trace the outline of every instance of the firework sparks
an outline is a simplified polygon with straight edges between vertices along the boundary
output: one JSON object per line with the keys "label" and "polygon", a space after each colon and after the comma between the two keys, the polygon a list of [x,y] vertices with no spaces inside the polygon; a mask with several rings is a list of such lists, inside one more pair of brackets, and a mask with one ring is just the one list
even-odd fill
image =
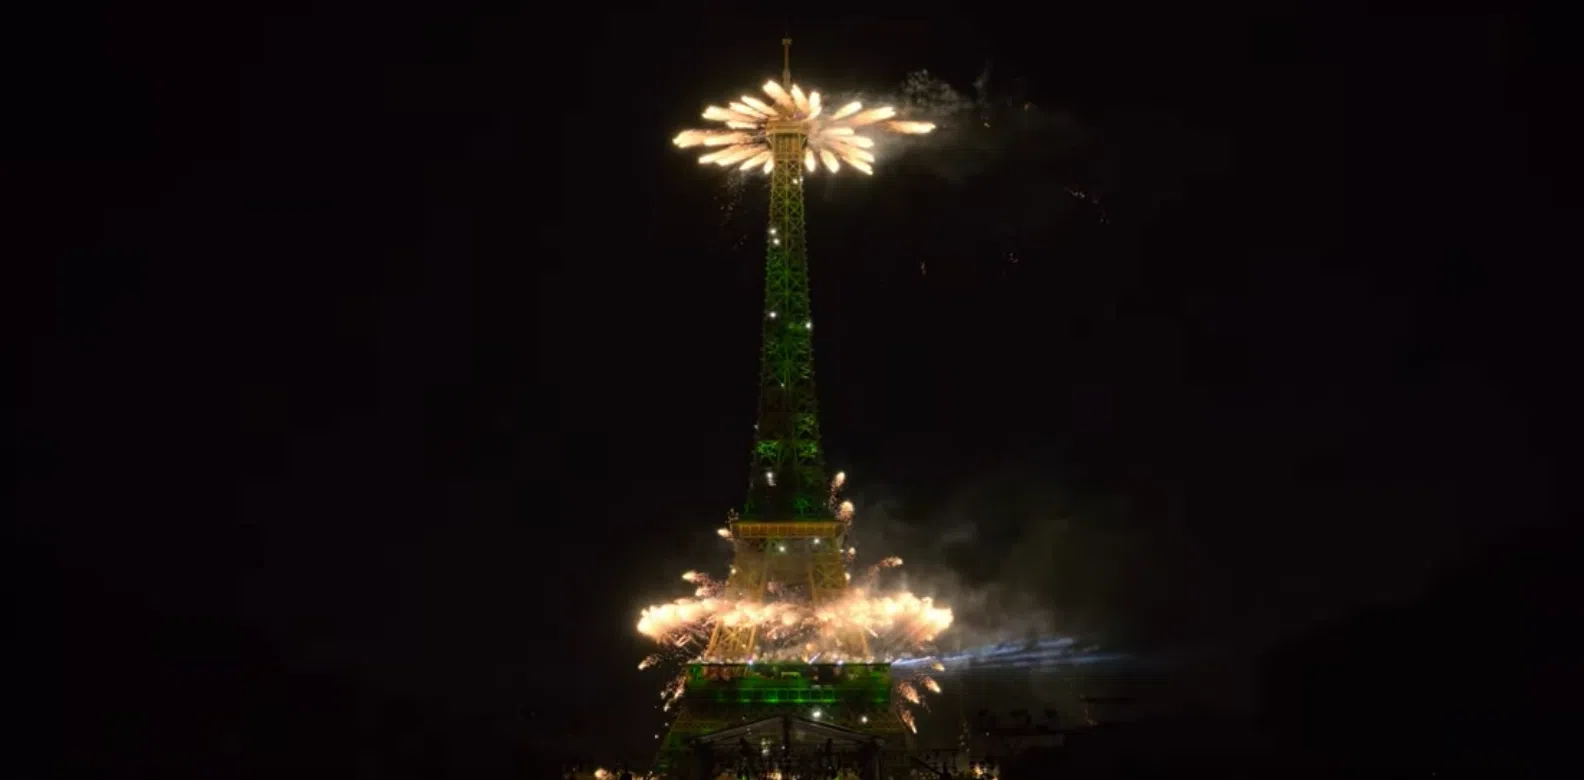
{"label": "firework sparks", "polygon": [[902,558],[895,556],[889,556],[870,566],[864,573],[861,580],[862,584],[867,587],[871,587],[877,580],[881,572],[887,569],[899,567],[903,564]]}
{"label": "firework sparks", "polygon": [[894,120],[898,111],[889,105],[866,109],[856,100],[827,115],[823,113],[823,98],[817,90],[806,93],[796,84],[787,89],[773,80],[761,86],[770,103],[746,95],[724,106],[707,106],[701,118],[722,124],[723,130],[685,129],[672,139],[679,148],[705,147],[712,150],[699,157],[700,164],[735,166],[745,171],[757,168],[768,174],[774,166],[769,137],[772,130],[793,129],[807,140],[802,162],[808,173],[814,173],[822,166],[834,175],[845,165],[871,175],[876,158],[872,151],[874,139],[857,131],[863,128],[903,135],[924,135],[936,129],[931,122]]}
{"label": "firework sparks", "polygon": [[[662,646],[662,651],[646,657],[639,665],[639,670],[697,660],[722,660],[699,657],[717,626],[739,627],[752,626],[761,644],[753,660],[814,662],[902,662],[893,667],[896,716],[916,733],[911,707],[926,706],[920,689],[939,694],[941,685],[921,671],[926,661],[935,672],[945,669],[926,649],[953,623],[953,611],[909,592],[872,593],[878,572],[902,565],[902,558],[890,556],[869,567],[863,581],[834,602],[813,604],[800,589],[774,580],[763,585],[770,600],[724,598],[724,584],[700,571],[686,571],[680,578],[696,587],[695,595],[642,609],[636,629]],[[663,711],[669,712],[685,694],[685,674],[671,679],[660,692]],[[869,656],[844,655],[840,639],[855,632],[868,637]],[[856,556],[855,547],[841,550],[843,562],[852,566]],[[833,499],[842,482],[840,477],[831,484]],[[842,502],[847,514],[851,515],[851,502]]]}
{"label": "firework sparks", "polygon": [[822,654],[833,661],[843,658],[835,649],[835,637],[855,628],[872,638],[880,647],[874,658],[891,660],[932,641],[954,621],[952,611],[909,593],[877,595],[855,590],[829,605],[814,605],[793,600],[762,602],[714,597],[677,599],[670,603],[644,608],[637,626],[639,632],[661,644],[683,645],[706,639],[715,626],[755,626],[770,643],[787,642],[783,647],[766,649],[760,657],[799,660]]}
{"label": "firework sparks", "polygon": [[695,571],[688,571],[681,576],[683,580],[696,585],[695,597],[704,598],[715,596],[721,591],[723,584],[704,573]]}
{"label": "firework sparks", "polygon": [[911,703],[916,705],[921,702],[921,698],[915,687],[910,682],[903,682],[897,685],[897,692],[902,695],[904,699]]}
{"label": "firework sparks", "polygon": [[[752,627],[761,644],[753,660],[813,663],[872,662],[901,662],[893,666],[897,716],[916,733],[910,708],[926,706],[919,688],[940,694],[940,684],[921,672],[926,661],[935,672],[945,669],[926,649],[953,623],[953,611],[909,592],[874,593],[878,572],[903,565],[902,559],[891,555],[870,566],[863,579],[835,601],[815,605],[800,588],[776,581],[765,582],[763,591],[770,600],[725,598],[725,584],[698,570],[684,572],[680,579],[695,586],[695,596],[645,608],[641,613],[636,629],[660,645],[662,649],[639,663],[640,670],[702,660],[701,655],[716,627]],[[685,694],[685,674],[672,678],[659,693],[663,711],[670,711]],[[856,632],[868,637],[868,656],[844,655],[840,638]],[[840,473],[831,484],[831,501],[836,502],[845,479]],[[841,549],[842,562],[850,567],[855,562],[856,548]],[[841,501],[837,513],[850,521],[853,512],[851,502]],[[720,536],[737,543],[725,527]],[[738,520],[733,512],[728,522]],[[843,572],[851,582],[852,572]]]}

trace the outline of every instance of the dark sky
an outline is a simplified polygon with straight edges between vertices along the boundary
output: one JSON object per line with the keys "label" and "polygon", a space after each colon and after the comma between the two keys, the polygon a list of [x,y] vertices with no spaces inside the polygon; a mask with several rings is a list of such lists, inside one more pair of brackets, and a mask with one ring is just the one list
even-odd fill
{"label": "dark sky", "polygon": [[[396,763],[488,761],[530,727],[567,746],[643,752],[656,722],[633,623],[642,604],[681,594],[680,570],[726,563],[712,530],[740,499],[755,392],[762,184],[735,190],[667,143],[706,103],[738,95],[777,71],[782,19],[636,15],[578,19],[453,5],[246,17],[233,10],[124,11],[40,26],[68,42],[39,49],[28,182],[45,262],[19,264],[21,487],[11,570],[41,724],[88,719],[107,747],[80,761],[142,762],[195,738],[207,767],[292,754]],[[1006,607],[966,618],[976,633],[1031,620],[1148,652],[1256,646],[1369,603],[1411,600],[1443,570],[1548,518],[1558,438],[1565,306],[1547,208],[1557,191],[1544,156],[1561,135],[1525,114],[1528,34],[1501,19],[1369,20],[1297,12],[1139,17],[1122,12],[920,20],[792,18],[795,75],[830,89],[890,95],[923,69],[962,98],[937,135],[882,163],[878,176],[811,181],[808,209],[822,415],[831,464],[851,473],[867,551],[908,556],[914,586]],[[385,747],[422,733],[449,747],[397,762]]]}

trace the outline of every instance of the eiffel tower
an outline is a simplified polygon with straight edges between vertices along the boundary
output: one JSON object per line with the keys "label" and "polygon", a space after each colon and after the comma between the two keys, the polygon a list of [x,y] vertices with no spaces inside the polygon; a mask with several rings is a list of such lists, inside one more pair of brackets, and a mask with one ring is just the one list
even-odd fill
{"label": "eiffel tower", "polygon": [[[765,132],[772,151],[758,414],[750,462],[748,497],[741,515],[730,523],[735,558],[721,596],[735,600],[764,603],[775,595],[802,598],[815,605],[830,603],[844,596],[849,582],[843,555],[849,523],[831,507],[817,412],[812,347],[814,328],[810,302],[802,168],[807,140],[801,123],[770,121]],[[689,666],[683,694],[655,765],[664,777],[684,777],[675,773],[711,734],[735,733],[748,724],[765,723],[774,751],[788,750],[794,720],[826,741],[847,734],[854,742],[878,739],[899,748],[904,728],[891,706],[890,668],[887,663],[873,663],[865,634],[857,628],[822,637],[819,657],[787,662],[771,658],[756,625],[716,625],[701,661]],[[783,39],[783,87],[790,89],[789,39]]]}

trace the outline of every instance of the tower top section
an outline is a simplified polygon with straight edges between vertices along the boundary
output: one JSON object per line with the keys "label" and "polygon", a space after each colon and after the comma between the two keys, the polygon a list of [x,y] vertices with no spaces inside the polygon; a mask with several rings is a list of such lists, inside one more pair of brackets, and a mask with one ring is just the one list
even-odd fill
{"label": "tower top section", "polygon": [[781,82],[784,89],[791,90],[792,82],[790,74],[790,47],[793,40],[789,37],[785,37],[781,40],[783,47],[783,66]]}

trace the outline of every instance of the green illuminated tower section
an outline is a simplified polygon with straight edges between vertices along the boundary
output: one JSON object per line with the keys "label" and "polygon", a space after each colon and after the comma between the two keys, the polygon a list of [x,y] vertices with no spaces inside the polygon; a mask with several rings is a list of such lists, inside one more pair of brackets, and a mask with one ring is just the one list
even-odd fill
{"label": "green illuminated tower section", "polygon": [[[813,335],[803,197],[803,163],[807,141],[805,124],[795,120],[770,120],[764,130],[772,155],[768,224],[766,231],[765,300],[763,315],[758,419],[751,456],[748,495],[741,518],[732,524],[734,563],[723,594],[734,600],[761,601],[771,581],[803,590],[814,604],[833,602],[846,590],[847,578],[841,555],[847,524],[833,516],[829,503],[815,392],[812,344]],[[704,657],[711,662],[740,663],[752,660],[761,652],[755,625],[716,627]],[[867,637],[853,630],[834,638],[834,651],[854,661],[868,657]],[[789,40],[784,40],[783,84],[790,89]]]}
{"label": "green illuminated tower section", "polygon": [[771,175],[765,275],[765,290],[758,418],[751,464],[748,498],[743,513],[744,520],[831,520],[826,498],[827,485],[818,420],[813,368],[811,307],[805,229],[802,167],[805,139],[798,124],[788,122],[785,127],[768,127],[774,165]]}

